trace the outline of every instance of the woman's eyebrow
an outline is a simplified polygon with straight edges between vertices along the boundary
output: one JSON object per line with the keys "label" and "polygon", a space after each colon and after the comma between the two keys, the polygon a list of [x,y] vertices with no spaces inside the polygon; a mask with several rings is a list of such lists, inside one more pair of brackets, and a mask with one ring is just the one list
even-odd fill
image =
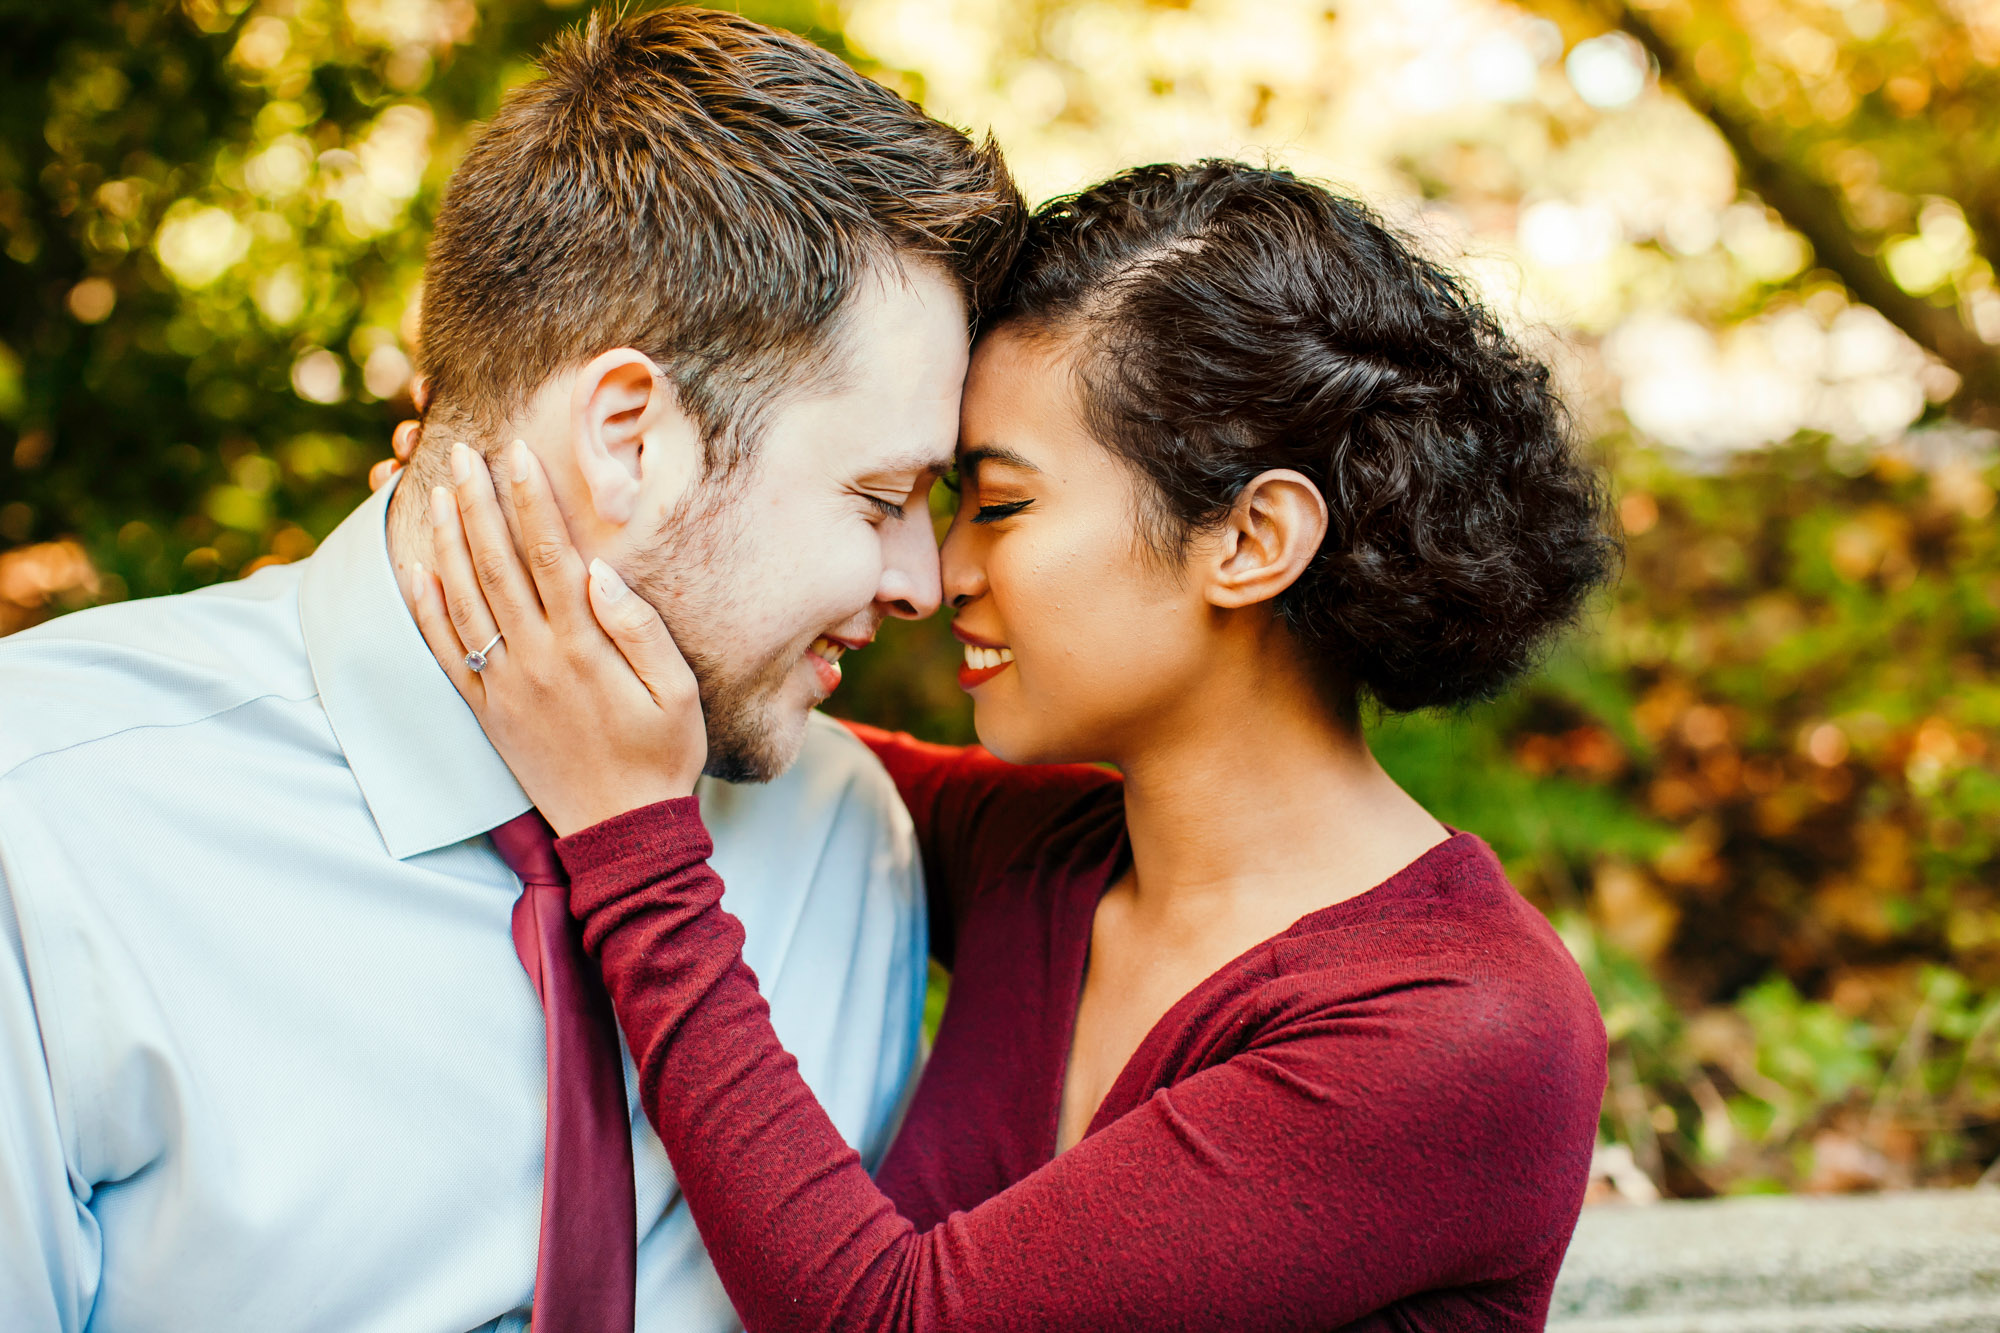
{"label": "woman's eyebrow", "polygon": [[981,465],[989,462],[1030,472],[1039,472],[1038,468],[1021,455],[1003,446],[993,445],[981,445],[960,451],[958,458],[958,466],[962,472],[976,473]]}

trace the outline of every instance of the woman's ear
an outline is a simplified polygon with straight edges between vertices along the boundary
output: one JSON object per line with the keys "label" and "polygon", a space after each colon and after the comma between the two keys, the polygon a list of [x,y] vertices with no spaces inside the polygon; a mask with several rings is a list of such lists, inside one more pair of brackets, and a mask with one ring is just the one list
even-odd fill
{"label": "woman's ear", "polygon": [[1227,609],[1242,608],[1275,598],[1301,576],[1318,552],[1329,526],[1327,506],[1318,488],[1300,472],[1286,469],[1264,472],[1243,487],[1224,523],[1217,542],[1209,548],[1206,599],[1210,604]]}
{"label": "woman's ear", "polygon": [[599,520],[618,527],[632,521],[642,496],[670,505],[700,472],[701,453],[700,433],[681,408],[674,385],[648,356],[625,346],[602,353],[584,366],[573,383],[570,407],[571,438],[577,466]]}

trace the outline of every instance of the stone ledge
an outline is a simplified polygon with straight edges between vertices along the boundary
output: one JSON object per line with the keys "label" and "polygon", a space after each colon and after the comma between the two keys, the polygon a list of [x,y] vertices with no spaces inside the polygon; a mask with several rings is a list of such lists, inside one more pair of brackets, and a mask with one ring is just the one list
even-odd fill
{"label": "stone ledge", "polygon": [[2000,1189],[1831,1197],[1766,1197],[1593,1207],[1584,1212],[1556,1288],[1549,1325],[1553,1333],[1994,1333],[2000,1329]]}

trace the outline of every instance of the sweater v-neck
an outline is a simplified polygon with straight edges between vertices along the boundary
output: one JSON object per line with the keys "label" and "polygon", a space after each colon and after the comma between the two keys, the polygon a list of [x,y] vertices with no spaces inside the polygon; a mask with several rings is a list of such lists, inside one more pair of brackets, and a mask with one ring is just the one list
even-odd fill
{"label": "sweater v-neck", "polygon": [[[1384,880],[1358,893],[1307,913],[1282,930],[1250,946],[1186,991],[1156,1019],[1107,1089],[1078,1138],[1077,1145],[1133,1107],[1147,1078],[1142,1071],[1157,1067],[1175,1036],[1187,1029],[1191,1017],[1209,1004],[1214,993],[1244,981],[1277,941],[1339,928],[1420,882],[1435,882],[1437,870],[1477,844],[1477,840],[1447,825],[1447,836]],[[1060,1037],[1061,1065],[1045,1099],[1043,1150],[1036,1165],[1044,1165],[1061,1155],[1060,1136],[1062,1112],[1094,932],[1094,919],[1105,895],[1133,865],[1131,839],[1121,813],[1116,826],[1116,837],[1091,876],[1077,876],[1075,890],[1060,901],[1050,927],[1060,949],[1056,972],[1065,978],[1062,1004],[1051,1014]]]}

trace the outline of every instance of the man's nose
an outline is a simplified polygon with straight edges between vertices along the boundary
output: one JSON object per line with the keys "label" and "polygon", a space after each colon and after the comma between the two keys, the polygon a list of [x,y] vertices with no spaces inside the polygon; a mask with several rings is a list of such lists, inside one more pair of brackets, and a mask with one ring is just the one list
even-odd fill
{"label": "man's nose", "polygon": [[938,609],[942,598],[937,545],[927,515],[920,515],[891,524],[885,535],[885,565],[876,598],[887,614],[898,618],[915,620],[927,617]]}
{"label": "man's nose", "polygon": [[985,573],[964,523],[962,514],[953,523],[947,534],[940,553],[940,573],[941,587],[955,610],[963,607],[986,591]]}

